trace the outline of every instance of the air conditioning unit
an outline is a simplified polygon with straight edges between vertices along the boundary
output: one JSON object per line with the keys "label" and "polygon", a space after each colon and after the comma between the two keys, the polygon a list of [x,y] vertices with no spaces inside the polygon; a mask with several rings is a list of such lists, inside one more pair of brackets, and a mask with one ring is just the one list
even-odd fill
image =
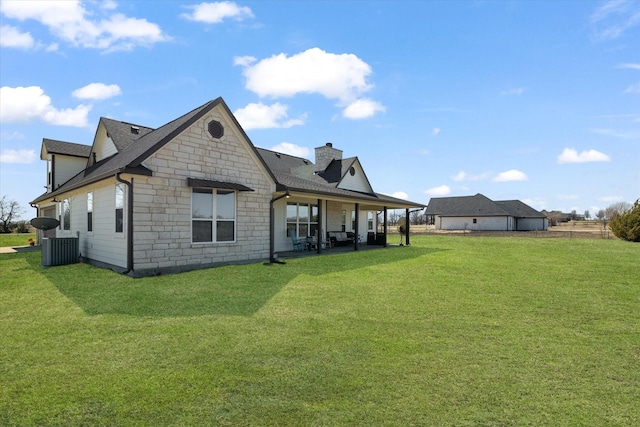
{"label": "air conditioning unit", "polygon": [[42,239],[42,266],[45,267],[70,264],[79,262],[79,238],[46,238]]}

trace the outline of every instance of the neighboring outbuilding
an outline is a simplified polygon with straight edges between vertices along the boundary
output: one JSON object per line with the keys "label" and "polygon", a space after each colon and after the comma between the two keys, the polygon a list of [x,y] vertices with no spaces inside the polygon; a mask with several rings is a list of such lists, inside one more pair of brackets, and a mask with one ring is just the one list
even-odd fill
{"label": "neighboring outbuilding", "polygon": [[378,233],[378,213],[393,209],[424,208],[422,204],[395,198],[374,192],[358,157],[342,158],[342,152],[328,143],[316,149],[316,162],[255,147],[237,121],[222,98],[217,98],[156,129],[105,118],[100,118],[92,146],[43,139],[41,158],[47,162],[47,191],[32,202],[38,209],[38,216],[58,218],[61,226],[53,231],[51,237],[77,237],[82,260],[134,275],[144,275],[187,270],[210,266],[267,259],[275,262],[278,252],[290,251],[294,240],[300,237],[316,238],[316,251],[321,252],[330,231],[353,232],[355,249],[373,233],[386,236],[386,220]]}
{"label": "neighboring outbuilding", "polygon": [[439,230],[463,230],[486,231],[546,231],[548,227],[547,216],[518,200],[494,201],[479,193],[473,196],[431,198],[426,211],[427,222]]}

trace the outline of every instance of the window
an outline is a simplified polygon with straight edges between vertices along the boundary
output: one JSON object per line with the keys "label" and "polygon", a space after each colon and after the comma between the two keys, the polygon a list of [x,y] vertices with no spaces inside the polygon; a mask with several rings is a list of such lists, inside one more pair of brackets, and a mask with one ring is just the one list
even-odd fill
{"label": "window", "polygon": [[215,139],[221,139],[224,134],[224,129],[221,123],[217,121],[212,121],[208,123],[208,131],[211,136]]}
{"label": "window", "polygon": [[118,183],[115,187],[115,233],[122,233],[124,228],[124,194],[125,190],[124,188],[124,184]]}
{"label": "window", "polygon": [[53,189],[53,181],[52,183],[53,174],[52,161],[51,156],[47,161],[47,187],[48,191],[52,191]]}
{"label": "window", "polygon": [[192,242],[196,243],[215,242],[228,242],[235,241],[236,201],[236,192],[229,190],[204,189],[194,188],[192,194]]}
{"label": "window", "polygon": [[69,200],[68,198],[63,200],[62,204],[63,230],[70,230],[71,215],[70,198]]}
{"label": "window", "polygon": [[342,210],[341,215],[341,231],[346,231],[346,210]]}
{"label": "window", "polygon": [[288,202],[286,215],[287,217],[287,236],[291,236],[293,231],[297,237],[300,237],[316,236],[318,229],[318,205],[302,204]]}
{"label": "window", "polygon": [[373,231],[374,229],[374,213],[370,211],[367,214],[367,230],[369,231]]}
{"label": "window", "polygon": [[476,224],[477,223],[477,219],[475,218],[473,218],[473,224]]}
{"label": "window", "polygon": [[88,191],[87,196],[87,230],[88,232],[92,232],[92,223],[93,201],[93,193]]}

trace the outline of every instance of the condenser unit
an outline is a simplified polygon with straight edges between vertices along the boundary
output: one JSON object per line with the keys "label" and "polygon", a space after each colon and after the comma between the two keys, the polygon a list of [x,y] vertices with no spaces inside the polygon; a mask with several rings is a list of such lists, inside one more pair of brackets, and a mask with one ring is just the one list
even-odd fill
{"label": "condenser unit", "polygon": [[79,262],[79,239],[70,237],[68,238],[46,238],[42,239],[42,266],[45,267],[70,264]]}

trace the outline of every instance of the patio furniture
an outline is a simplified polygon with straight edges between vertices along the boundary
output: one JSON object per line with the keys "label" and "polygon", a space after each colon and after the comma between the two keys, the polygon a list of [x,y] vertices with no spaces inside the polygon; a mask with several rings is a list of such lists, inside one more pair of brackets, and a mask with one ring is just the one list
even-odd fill
{"label": "patio furniture", "polygon": [[290,234],[291,242],[292,240],[293,250],[294,252],[303,251],[306,249],[307,245],[307,240],[306,238],[302,239],[298,239],[295,232],[293,230]]}
{"label": "patio furniture", "polygon": [[344,246],[349,244],[353,244],[354,240],[354,233],[350,232],[329,231],[328,234],[329,239],[333,242],[333,246]]}

